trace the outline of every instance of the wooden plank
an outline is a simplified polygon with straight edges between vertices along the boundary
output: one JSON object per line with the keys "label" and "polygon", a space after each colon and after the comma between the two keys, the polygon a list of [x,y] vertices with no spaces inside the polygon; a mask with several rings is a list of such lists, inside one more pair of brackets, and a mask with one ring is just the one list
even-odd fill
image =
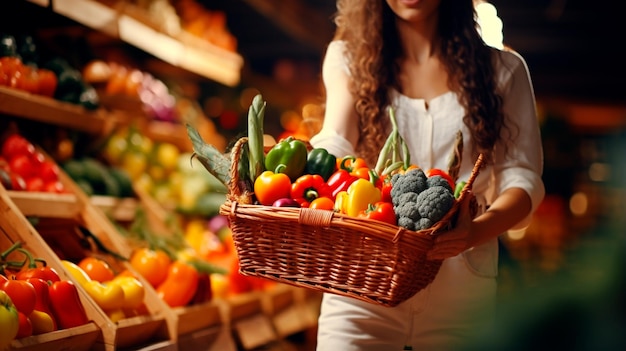
{"label": "wooden plank", "polygon": [[33,94],[15,89],[0,86],[0,113],[21,117],[37,121],[70,128],[88,133],[100,135],[105,135],[111,132],[119,121],[114,115],[102,110],[90,111],[80,106],[62,102],[48,97]]}
{"label": "wooden plank", "polygon": [[265,313],[263,309],[261,295],[259,292],[252,292],[230,297],[226,300],[219,300],[223,315],[232,329],[233,336],[241,345],[246,350],[251,350],[278,340],[278,337],[271,321]]}
{"label": "wooden plank", "polygon": [[64,16],[72,19],[88,27],[113,36],[117,36],[118,32],[117,20],[119,15],[117,10],[109,7],[97,1],[91,0],[65,0],[61,1],[53,1],[53,10],[58,13]]}
{"label": "wooden plank", "polygon": [[60,218],[75,218],[80,211],[80,206],[74,194],[61,194],[41,192],[19,191],[8,191],[9,196],[25,216],[49,217]]}
{"label": "wooden plank", "polygon": [[58,330],[51,332],[19,339],[12,341],[8,351],[30,351],[53,350],[78,351],[84,351],[91,350],[97,339],[100,332],[100,330],[93,321],[81,326],[65,329]]}
{"label": "wooden plank", "polygon": [[271,320],[279,338],[283,338],[305,330],[310,326],[309,320],[297,303],[296,295],[296,291],[294,287],[282,284],[277,284],[271,289],[264,292],[263,297],[264,310]]}

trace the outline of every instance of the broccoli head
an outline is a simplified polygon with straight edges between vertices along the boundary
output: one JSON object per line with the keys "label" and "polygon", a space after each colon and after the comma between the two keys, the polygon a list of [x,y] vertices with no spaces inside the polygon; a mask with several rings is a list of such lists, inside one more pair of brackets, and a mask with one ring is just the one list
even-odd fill
{"label": "broccoli head", "polygon": [[411,192],[418,194],[427,188],[427,177],[424,172],[420,169],[413,169],[406,172],[406,173],[395,178],[395,181],[392,180],[392,187],[390,195],[391,195],[392,199],[398,197],[403,194]]}
{"label": "broccoli head", "polygon": [[427,186],[430,187],[438,186],[442,186],[446,188],[451,192],[454,192],[454,189],[451,188],[450,183],[441,176],[439,175],[435,175],[427,178]]}
{"label": "broccoli head", "polygon": [[392,197],[392,202],[395,207],[397,207],[402,204],[406,202],[416,202],[418,194],[413,192],[409,192],[407,193],[403,193],[396,197]]}
{"label": "broccoli head", "polygon": [[411,219],[407,217],[400,216],[398,219],[398,226],[402,227],[409,230],[413,230],[413,231],[417,230],[416,226],[416,222]]}
{"label": "broccoli head", "polygon": [[410,202],[404,202],[400,204],[396,207],[396,213],[397,217],[406,217],[414,221],[418,221],[421,216],[418,209],[418,203],[409,201]]}
{"label": "broccoli head", "polygon": [[420,217],[429,219],[434,224],[444,217],[444,216],[452,207],[455,200],[454,195],[448,188],[441,186],[434,186],[425,190],[418,195],[417,202]]}

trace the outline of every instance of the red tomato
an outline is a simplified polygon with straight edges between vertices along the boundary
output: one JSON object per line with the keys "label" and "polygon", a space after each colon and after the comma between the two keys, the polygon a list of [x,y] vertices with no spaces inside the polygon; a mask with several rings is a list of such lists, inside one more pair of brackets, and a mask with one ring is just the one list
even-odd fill
{"label": "red tomato", "polygon": [[24,155],[22,154],[30,155],[34,154],[35,148],[33,144],[21,135],[17,134],[12,134],[5,140],[2,146],[2,156],[8,160],[12,158],[17,155]]}
{"label": "red tomato", "polygon": [[36,165],[28,155],[20,154],[10,159],[9,164],[11,171],[16,173],[25,179],[27,179],[36,175],[37,171]]}
{"label": "red tomato", "polygon": [[38,94],[49,97],[53,97],[58,83],[58,79],[56,75],[53,71],[47,69],[39,68],[38,72],[39,74],[39,87]]}
{"label": "red tomato", "polygon": [[26,190],[26,184],[24,178],[18,174],[14,172],[10,172],[9,174],[11,179],[11,190],[20,191]]}
{"label": "red tomato", "polygon": [[37,94],[39,90],[39,83],[38,70],[31,67],[27,65],[23,65],[21,72],[21,78],[19,81],[17,88],[24,91],[34,94]]}
{"label": "red tomato", "polygon": [[59,177],[60,170],[58,166],[54,161],[50,160],[44,160],[39,168],[39,172],[40,176],[44,181],[44,182],[57,181]]}
{"label": "red tomato", "polygon": [[31,160],[33,163],[36,170],[39,171],[41,167],[46,160],[45,156],[42,152],[36,151],[35,152],[31,157]]}
{"label": "red tomato", "polygon": [[26,182],[26,190],[29,191],[43,191],[44,189],[44,181],[39,177],[31,177],[26,179],[25,184]]}
{"label": "red tomato", "polygon": [[64,193],[66,189],[63,183],[57,180],[54,180],[50,181],[44,182],[43,191],[51,193]]}

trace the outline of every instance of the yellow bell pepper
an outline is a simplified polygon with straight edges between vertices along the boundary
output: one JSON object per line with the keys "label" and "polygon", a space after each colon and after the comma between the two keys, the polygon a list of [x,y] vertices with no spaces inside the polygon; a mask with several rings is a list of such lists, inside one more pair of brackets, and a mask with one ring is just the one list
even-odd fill
{"label": "yellow bell pepper", "polygon": [[124,293],[124,298],[122,308],[129,309],[133,309],[137,308],[141,306],[144,300],[145,293],[145,289],[142,283],[137,278],[130,276],[120,276],[118,275],[112,280],[106,283],[112,285],[117,285],[121,287]]}
{"label": "yellow bell pepper", "polygon": [[61,260],[64,267],[76,281],[98,305],[100,307],[104,310],[110,310],[122,308],[125,298],[124,291],[119,284],[104,284],[90,278],[83,269],[71,261]]}
{"label": "yellow bell pepper", "polygon": [[90,297],[104,310],[113,310],[121,308],[123,306],[125,299],[124,291],[120,285],[116,284],[101,283],[94,280],[92,280],[85,283],[83,287]]}
{"label": "yellow bell pepper", "polygon": [[368,208],[368,205],[380,201],[382,195],[380,189],[377,188],[372,181],[360,178],[351,184],[348,189],[346,197],[341,201],[345,202],[340,206],[345,209],[345,213],[351,216],[357,217],[360,212]]}
{"label": "yellow bell pepper", "polygon": [[334,211],[338,213],[346,214],[346,205],[345,207],[347,200],[347,191],[340,191],[336,196],[334,206]]}

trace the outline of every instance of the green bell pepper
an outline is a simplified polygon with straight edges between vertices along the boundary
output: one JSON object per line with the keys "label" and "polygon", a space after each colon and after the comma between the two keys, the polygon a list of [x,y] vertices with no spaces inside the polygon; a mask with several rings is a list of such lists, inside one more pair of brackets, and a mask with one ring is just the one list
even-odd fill
{"label": "green bell pepper", "polygon": [[317,174],[321,176],[325,181],[333,174],[336,168],[336,157],[323,148],[313,148],[308,154],[307,161],[305,169],[305,173],[310,174]]}
{"label": "green bell pepper", "polygon": [[264,163],[267,170],[276,172],[279,166],[284,165],[279,172],[287,174],[292,181],[293,181],[303,174],[306,166],[308,151],[305,143],[292,137],[287,137],[273,146],[266,155]]}

